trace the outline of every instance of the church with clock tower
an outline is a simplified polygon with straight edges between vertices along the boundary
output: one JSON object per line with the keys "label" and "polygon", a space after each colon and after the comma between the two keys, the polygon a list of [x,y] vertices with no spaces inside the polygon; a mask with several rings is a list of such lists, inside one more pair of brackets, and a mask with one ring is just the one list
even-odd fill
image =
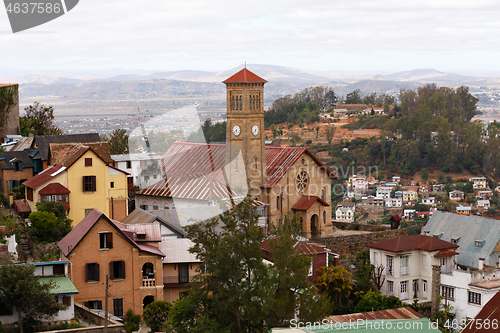
{"label": "church with clock tower", "polygon": [[[267,81],[245,68],[222,82],[226,85],[227,120],[226,139],[226,177],[230,178],[240,172],[245,172],[249,186],[248,191],[255,199],[268,204],[268,222],[276,225],[281,223],[284,214],[291,212],[298,213],[306,236],[325,236],[333,231],[331,213],[331,180],[336,177],[320,160],[304,147],[266,147],[264,132],[264,86]],[[240,168],[243,163],[244,169]]]}
{"label": "church with clock tower", "polygon": [[331,202],[331,182],[336,176],[313,154],[306,147],[278,147],[266,146],[264,131],[264,87],[266,80],[245,68],[223,81],[227,90],[227,123],[225,144],[216,144],[176,142],[162,155],[162,171],[166,178],[136,193],[136,205],[147,208],[180,209],[184,208],[193,210],[197,207],[208,210],[222,198],[236,197],[249,193],[254,200],[254,205],[267,207],[267,225],[260,225],[264,232],[281,223],[284,216],[289,213],[298,214],[302,227],[303,235],[307,237],[320,237],[327,236],[333,232]]}

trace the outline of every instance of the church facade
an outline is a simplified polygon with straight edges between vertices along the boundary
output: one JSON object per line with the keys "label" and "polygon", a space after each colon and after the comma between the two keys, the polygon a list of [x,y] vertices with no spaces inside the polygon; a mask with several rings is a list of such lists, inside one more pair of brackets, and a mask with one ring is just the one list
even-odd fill
{"label": "church facade", "polygon": [[332,232],[331,203],[331,182],[335,175],[317,158],[307,148],[295,147],[266,147],[264,133],[264,85],[267,81],[245,68],[222,82],[226,85],[227,116],[226,145],[226,175],[229,179],[239,172],[238,167],[238,155],[242,157],[249,186],[248,190],[253,198],[268,204],[268,223],[276,226],[281,223],[284,215],[291,212],[299,214],[304,235],[309,237],[324,236]]}

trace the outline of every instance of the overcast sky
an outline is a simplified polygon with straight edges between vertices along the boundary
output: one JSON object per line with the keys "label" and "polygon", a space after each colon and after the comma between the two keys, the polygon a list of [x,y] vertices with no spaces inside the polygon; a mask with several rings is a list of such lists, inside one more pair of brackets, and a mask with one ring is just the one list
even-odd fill
{"label": "overcast sky", "polygon": [[424,0],[386,0],[380,1],[340,0],[265,0],[242,1],[226,0],[81,0],[77,6],[65,15],[50,22],[23,32],[12,34],[5,9],[0,7],[0,69],[93,69],[116,68],[155,70],[227,70],[244,63],[279,65],[314,71],[321,70],[345,71],[364,70],[384,72],[428,68],[446,71],[463,69],[500,71],[500,1]]}

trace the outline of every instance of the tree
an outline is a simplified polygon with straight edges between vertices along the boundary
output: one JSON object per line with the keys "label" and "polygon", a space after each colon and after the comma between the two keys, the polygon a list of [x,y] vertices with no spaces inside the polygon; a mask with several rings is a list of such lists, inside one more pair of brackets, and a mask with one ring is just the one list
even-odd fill
{"label": "tree", "polygon": [[66,306],[57,302],[50,290],[54,287],[54,283],[41,283],[38,277],[34,275],[35,267],[31,265],[22,266],[6,265],[0,266],[0,302],[8,308],[17,310],[18,316],[18,321],[20,332],[23,333],[23,320],[22,316],[24,313],[25,319],[39,320],[53,316],[59,311],[65,309]]}
{"label": "tree", "polygon": [[160,332],[163,325],[168,318],[168,314],[171,307],[171,304],[165,301],[155,301],[146,306],[146,307],[143,311],[143,319],[146,324],[151,330],[151,332]]}
{"label": "tree", "polygon": [[288,133],[287,131],[288,136],[288,140],[290,140],[290,131],[293,126],[293,123],[288,123],[287,125]]}
{"label": "tree", "polygon": [[316,138],[318,138],[319,132],[320,127],[318,126],[315,128],[317,133]]}
{"label": "tree", "polygon": [[29,218],[32,223],[29,230],[29,233],[38,237],[39,241],[44,242],[55,242],[60,240],[70,232],[72,228],[71,224],[72,220],[67,218],[66,211],[63,204],[52,202],[41,202],[36,204],[37,211],[30,214]]}
{"label": "tree", "polygon": [[294,147],[297,143],[302,142],[302,139],[298,133],[292,133],[292,137],[291,137],[290,142]]}
{"label": "tree", "polygon": [[353,288],[351,282],[351,274],[344,268],[340,266],[332,266],[330,267],[323,267],[320,275],[316,279],[317,286],[321,292],[329,296],[332,301],[332,314],[340,314],[344,313],[346,309],[347,299]]}
{"label": "tree", "polygon": [[362,101],[362,94],[360,90],[358,89],[357,89],[352,92],[347,94],[345,102],[345,104],[360,104]]}
{"label": "tree", "polygon": [[274,265],[269,266],[265,263],[261,243],[263,237],[257,224],[258,216],[252,207],[252,199],[248,197],[238,205],[211,220],[187,227],[188,236],[195,244],[191,250],[203,264],[200,271],[208,270],[207,274],[198,274],[194,285],[189,294],[185,299],[174,302],[167,324],[169,330],[177,332],[202,332],[206,331],[229,332],[247,332],[266,331],[277,323],[285,323],[293,318],[295,313],[299,313],[299,319],[318,320],[326,315],[326,299],[316,293],[313,285],[307,283],[306,276],[311,261],[300,257],[294,257],[293,241],[288,241],[292,236],[287,236],[287,230],[294,230],[285,220],[282,234],[276,234],[282,240],[272,246],[271,256],[275,259]]}
{"label": "tree", "polygon": [[429,170],[426,168],[422,168],[420,172],[421,179],[425,181],[428,180],[429,176]]}
{"label": "tree", "polygon": [[335,132],[335,126],[333,125],[328,125],[326,126],[326,130],[325,132],[328,143],[328,154],[330,154],[330,151],[331,143],[333,139]]}
{"label": "tree", "polygon": [[25,116],[20,117],[20,134],[23,136],[28,136],[31,132],[35,135],[60,135],[64,132],[54,124],[54,111],[52,106],[46,106],[37,102],[32,103],[34,104],[25,108]]}
{"label": "tree", "polygon": [[274,139],[276,138],[278,134],[278,130],[277,130],[275,125],[273,123],[270,127],[270,129]]}
{"label": "tree", "polygon": [[355,263],[356,271],[356,276],[355,287],[356,291],[368,291],[374,289],[374,285],[372,279],[372,273],[374,268],[370,261],[369,253],[369,249],[361,249],[356,255]]}
{"label": "tree", "polygon": [[128,143],[129,135],[127,135],[125,129],[115,129],[108,135],[110,136],[104,135],[102,138],[103,140],[108,142],[110,154],[114,155],[121,154],[129,154],[129,148]]}

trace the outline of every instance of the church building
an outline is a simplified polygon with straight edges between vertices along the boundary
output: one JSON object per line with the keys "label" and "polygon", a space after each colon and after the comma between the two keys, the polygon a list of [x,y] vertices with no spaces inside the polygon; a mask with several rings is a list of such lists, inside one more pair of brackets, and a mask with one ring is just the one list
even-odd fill
{"label": "church building", "polygon": [[195,199],[206,204],[200,206],[208,206],[212,204],[212,198],[218,193],[236,195],[248,192],[256,201],[268,204],[267,215],[268,230],[282,222],[283,216],[289,213],[298,213],[305,237],[322,237],[333,233],[331,205],[331,180],[336,177],[317,157],[304,147],[271,147],[265,145],[264,126],[264,85],[267,81],[245,68],[223,81],[227,89],[227,125],[226,144],[202,144],[175,142],[163,156],[162,170],[166,175],[165,179],[137,193],[136,201],[159,200],[172,200],[189,206]]}

